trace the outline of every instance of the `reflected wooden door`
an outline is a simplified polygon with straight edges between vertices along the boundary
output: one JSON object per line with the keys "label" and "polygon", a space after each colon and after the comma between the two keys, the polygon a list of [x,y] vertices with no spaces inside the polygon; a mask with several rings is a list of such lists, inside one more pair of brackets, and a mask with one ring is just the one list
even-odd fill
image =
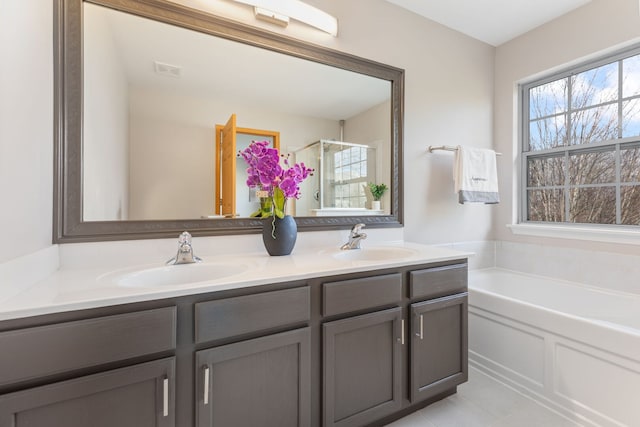
{"label": "reflected wooden door", "polygon": [[237,157],[236,148],[236,134],[237,130],[236,123],[236,114],[232,114],[226,124],[222,127],[221,131],[217,131],[217,138],[220,138],[220,154],[221,160],[220,164],[221,172],[216,176],[220,177],[220,185],[215,187],[218,193],[216,198],[219,202],[215,212],[227,217],[236,217],[236,194],[235,190],[236,186],[236,161]]}

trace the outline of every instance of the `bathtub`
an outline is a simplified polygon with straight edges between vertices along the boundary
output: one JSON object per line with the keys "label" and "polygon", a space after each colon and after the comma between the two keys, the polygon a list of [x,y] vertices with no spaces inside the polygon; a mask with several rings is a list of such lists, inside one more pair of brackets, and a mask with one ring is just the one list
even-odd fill
{"label": "bathtub", "polygon": [[[613,292],[555,279],[494,268],[469,272],[469,360],[470,364],[580,425],[591,426],[640,426],[640,296]],[[631,276],[628,280],[640,280]]]}

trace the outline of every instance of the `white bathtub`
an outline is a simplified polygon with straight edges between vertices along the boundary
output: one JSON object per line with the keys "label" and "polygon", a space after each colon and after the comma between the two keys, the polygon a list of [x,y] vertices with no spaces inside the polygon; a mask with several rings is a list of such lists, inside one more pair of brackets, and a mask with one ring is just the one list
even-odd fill
{"label": "white bathtub", "polygon": [[[616,293],[569,282],[498,269],[488,269],[469,272],[469,356],[471,364],[580,424],[590,426],[640,426],[640,296]],[[640,280],[630,276],[628,280]]]}

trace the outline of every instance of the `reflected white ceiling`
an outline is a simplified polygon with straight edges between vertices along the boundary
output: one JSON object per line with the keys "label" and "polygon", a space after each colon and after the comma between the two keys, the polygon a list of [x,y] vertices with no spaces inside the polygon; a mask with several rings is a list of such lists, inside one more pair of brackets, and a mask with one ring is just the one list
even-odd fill
{"label": "reflected white ceiling", "polygon": [[386,0],[397,5],[465,34],[494,46],[502,44],[566,13],[590,2],[592,0]]}
{"label": "reflected white ceiling", "polygon": [[[254,106],[302,116],[334,120],[348,119],[390,99],[392,85],[387,81],[235,42],[134,16],[98,6],[85,4],[85,31],[94,27],[99,20],[106,21],[131,88],[143,88],[148,90],[171,92],[203,99],[218,99],[232,104],[240,100]],[[154,70],[155,61],[180,68],[180,77],[176,78],[159,75]]]}

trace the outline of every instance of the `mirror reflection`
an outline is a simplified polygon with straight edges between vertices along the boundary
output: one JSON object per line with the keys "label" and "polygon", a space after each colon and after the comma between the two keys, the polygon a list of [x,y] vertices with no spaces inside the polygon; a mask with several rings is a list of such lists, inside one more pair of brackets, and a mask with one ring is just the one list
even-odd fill
{"label": "mirror reflection", "polygon": [[255,210],[256,197],[246,186],[242,173],[245,167],[243,161],[234,162],[233,173],[224,174],[224,133],[229,119],[235,114],[235,143],[230,150],[234,155],[252,140],[269,140],[284,153],[291,153],[294,160],[316,169],[314,179],[306,181],[301,199],[291,204],[291,213],[297,216],[390,215],[390,203],[386,194],[380,209],[372,209],[368,182],[391,184],[391,85],[388,81],[204,34],[91,4],[85,2],[83,13],[84,90],[83,119],[83,221],[157,220],[244,217]]}

